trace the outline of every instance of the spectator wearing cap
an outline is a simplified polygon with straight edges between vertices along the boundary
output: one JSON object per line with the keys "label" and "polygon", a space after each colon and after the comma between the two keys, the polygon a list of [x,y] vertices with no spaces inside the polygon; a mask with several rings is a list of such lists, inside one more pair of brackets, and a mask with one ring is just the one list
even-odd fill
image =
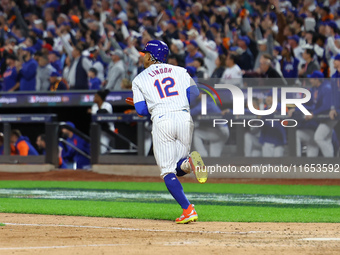
{"label": "spectator wearing cap", "polygon": [[285,46],[284,48],[283,46],[282,53],[281,68],[283,77],[286,78],[290,79],[293,78],[298,78],[298,72],[299,60],[292,55],[291,52],[287,46]]}
{"label": "spectator wearing cap", "polygon": [[50,63],[49,65],[48,57],[45,55],[43,55],[38,58],[38,65],[36,77],[36,85],[35,90],[38,91],[48,91],[50,87],[50,77],[52,73],[57,71]]}
{"label": "spectator wearing cap", "polygon": [[[328,80],[324,79],[323,73],[317,70],[308,75],[307,76],[312,86],[317,91],[313,95],[313,100],[314,104],[312,109],[308,110],[313,114],[305,117],[306,120],[310,120],[317,115],[322,114],[327,114],[330,112],[332,104],[332,89],[331,85]],[[332,133],[336,122],[332,121],[327,121],[325,122],[320,122],[315,132],[314,136],[314,140],[320,149],[324,157],[334,157],[334,149],[332,143]]]}
{"label": "spectator wearing cap", "polygon": [[48,56],[49,63],[60,73],[62,72],[62,65],[60,59],[60,53],[58,51],[52,50],[53,51],[49,51]]}
{"label": "spectator wearing cap", "polygon": [[[257,70],[258,70],[260,65],[259,61],[260,61],[261,56],[264,54],[268,54],[272,55],[273,51],[273,39],[269,42],[268,43],[268,39],[264,38],[257,41],[258,49],[258,54],[255,61],[254,68],[252,69]],[[271,38],[273,37],[271,36],[270,36]]]}
{"label": "spectator wearing cap", "polygon": [[220,79],[222,76],[226,68],[226,56],[223,54],[221,54],[216,58],[215,63],[216,67],[212,75],[211,74],[211,78],[216,78]]}
{"label": "spectator wearing cap", "polygon": [[164,37],[166,43],[170,44],[172,38],[175,39],[179,39],[179,33],[177,28],[178,24],[176,20],[170,20],[169,22],[168,20],[167,28],[165,34],[165,39]]}
{"label": "spectator wearing cap", "polygon": [[33,59],[33,54],[35,53],[35,49],[31,47],[27,48],[23,48],[22,51],[22,56],[23,62],[18,65],[17,66],[17,71],[19,72],[20,80],[20,91],[33,91],[35,90],[36,82],[36,76],[38,65],[37,61]]}
{"label": "spectator wearing cap", "polygon": [[186,30],[182,30],[179,34],[179,39],[183,42],[188,40],[188,35]]}
{"label": "spectator wearing cap", "polygon": [[226,59],[226,68],[222,75],[221,80],[222,83],[230,83],[237,86],[242,87],[243,87],[242,76],[242,71],[238,65],[236,64],[237,56],[233,54],[228,54],[227,58]]}
{"label": "spectator wearing cap", "polygon": [[125,78],[125,69],[123,59],[124,59],[124,55],[123,51],[122,51],[118,49],[115,50],[110,52],[110,57],[105,56],[101,52],[101,56],[104,62],[109,63],[107,75],[107,79],[105,87],[105,89],[111,90],[120,90],[120,85],[123,78]]}
{"label": "spectator wearing cap", "polygon": [[37,28],[32,28],[29,33],[30,35],[31,36],[35,38],[35,42],[33,46],[31,47],[34,47],[36,51],[37,51],[41,50],[42,46],[43,43],[41,39],[43,35],[43,31]]}
{"label": "spectator wearing cap", "polygon": [[217,38],[219,33],[220,33],[221,29],[221,25],[215,22],[216,23],[211,24],[210,29],[211,32],[214,38]]}
{"label": "spectator wearing cap", "polygon": [[97,72],[96,68],[92,67],[89,70],[88,74],[89,82],[89,89],[92,90],[99,90],[101,87],[101,82],[99,78],[97,76]]}
{"label": "spectator wearing cap", "polygon": [[6,61],[7,68],[5,72],[3,74],[3,86],[2,90],[5,91],[13,91],[16,84],[17,84],[18,80],[18,74],[16,68],[16,64],[17,58],[15,55],[11,54],[7,56]]}
{"label": "spectator wearing cap", "polygon": [[216,9],[216,23],[221,25],[222,27],[225,23],[226,25],[226,20],[229,18],[230,14],[230,9],[226,6],[221,6]]}
{"label": "spectator wearing cap", "polygon": [[49,91],[56,91],[67,90],[68,88],[66,84],[62,81],[61,76],[58,72],[54,71],[53,71],[50,76],[49,79],[50,84],[49,89]]}
{"label": "spectator wearing cap", "polygon": [[315,53],[312,47],[306,48],[309,46],[307,46],[303,53],[303,58],[305,62],[301,67],[301,68],[299,71],[299,77],[304,78],[311,74],[315,71],[319,71],[320,70],[320,66],[319,64],[314,58]]}
{"label": "spectator wearing cap", "polygon": [[89,48],[90,58],[92,62],[92,68],[95,68],[97,71],[97,75],[98,79],[102,82],[105,80],[104,73],[104,66],[102,62],[101,61],[99,54],[99,47],[97,46],[93,46],[95,47]]}
{"label": "spectator wearing cap", "polygon": [[194,40],[190,40],[188,44],[186,49],[188,53],[185,59],[185,64],[186,66],[190,66],[194,65],[192,64],[195,59],[199,57],[203,58],[203,55],[199,52],[198,51],[198,45],[196,41]]}
{"label": "spectator wearing cap", "polygon": [[302,55],[304,51],[299,45],[300,37],[296,35],[292,35],[294,36],[288,36],[288,43],[295,58],[297,58],[299,61],[300,66],[305,63],[305,61]]}
{"label": "spectator wearing cap", "polygon": [[183,67],[185,66],[185,57],[184,44],[181,40],[171,39],[171,43],[170,48],[171,55],[175,56],[178,64],[176,65]]}
{"label": "spectator wearing cap", "polygon": [[195,67],[193,66],[190,66],[186,67],[188,73],[193,80],[197,83],[197,79],[196,72],[197,71]]}
{"label": "spectator wearing cap", "polygon": [[[70,162],[75,162],[76,164],[76,168],[79,169],[88,169],[90,165],[90,160],[86,157],[78,152],[68,145],[63,144],[62,153],[63,162],[67,163]],[[72,131],[68,129],[64,128],[63,127],[61,131],[67,142],[73,145],[79,149],[87,154],[91,153],[90,152],[90,144],[76,134]],[[66,122],[67,125],[74,129],[75,127],[74,123],[70,122]]]}
{"label": "spectator wearing cap", "polygon": [[240,49],[242,49],[243,52],[239,55],[237,63],[239,67],[243,70],[247,71],[248,70],[252,70],[254,66],[254,57],[248,47],[250,43],[250,38],[249,40],[248,36],[240,36],[237,41],[237,44]]}

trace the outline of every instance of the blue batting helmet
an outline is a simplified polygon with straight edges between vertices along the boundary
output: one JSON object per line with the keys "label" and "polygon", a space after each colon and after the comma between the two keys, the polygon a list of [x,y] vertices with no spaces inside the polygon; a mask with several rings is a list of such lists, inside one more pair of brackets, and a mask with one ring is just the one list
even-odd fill
{"label": "blue batting helmet", "polygon": [[148,42],[142,52],[149,52],[155,60],[160,61],[158,62],[166,63],[167,61],[168,56],[169,52],[169,49],[166,43],[163,42],[158,40],[152,40]]}

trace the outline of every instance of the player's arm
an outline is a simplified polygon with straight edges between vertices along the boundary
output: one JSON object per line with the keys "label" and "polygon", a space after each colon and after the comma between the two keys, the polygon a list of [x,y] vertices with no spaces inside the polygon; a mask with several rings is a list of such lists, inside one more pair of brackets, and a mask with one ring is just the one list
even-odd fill
{"label": "player's arm", "polygon": [[199,95],[199,91],[195,81],[191,78],[190,79],[190,85],[186,90],[188,101],[190,105],[190,102],[194,101]]}
{"label": "player's arm", "polygon": [[137,86],[135,82],[133,82],[132,90],[133,92],[133,100],[136,111],[139,115],[145,116],[149,116],[150,114],[144,97],[138,86]]}
{"label": "player's arm", "polygon": [[323,95],[322,102],[321,106],[313,111],[313,115],[316,115],[330,110],[332,105],[332,90],[327,88],[324,88],[323,91]]}
{"label": "player's arm", "polygon": [[28,145],[25,141],[21,141],[17,144],[17,148],[20,156],[27,156],[29,151],[29,147]]}

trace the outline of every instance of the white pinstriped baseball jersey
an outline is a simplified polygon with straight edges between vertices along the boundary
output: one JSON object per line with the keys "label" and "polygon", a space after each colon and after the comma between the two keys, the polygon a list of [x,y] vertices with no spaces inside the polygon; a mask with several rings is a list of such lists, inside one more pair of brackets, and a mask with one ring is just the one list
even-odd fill
{"label": "white pinstriped baseball jersey", "polygon": [[189,103],[186,94],[186,90],[190,85],[190,76],[184,68],[167,64],[153,64],[146,69],[133,80],[132,85],[134,103],[146,100],[149,112],[153,117],[159,114],[174,111],[186,109],[189,110]]}
{"label": "white pinstriped baseball jersey", "polygon": [[193,122],[190,113],[186,90],[191,86],[191,78],[185,69],[183,68],[167,64],[154,64],[146,69],[133,80],[132,85],[134,100],[135,104],[145,100],[152,118],[153,125],[152,130],[152,134],[154,154],[157,164],[160,169],[162,178],[169,173],[176,173],[177,162],[181,159],[189,156],[192,138],[193,128]]}

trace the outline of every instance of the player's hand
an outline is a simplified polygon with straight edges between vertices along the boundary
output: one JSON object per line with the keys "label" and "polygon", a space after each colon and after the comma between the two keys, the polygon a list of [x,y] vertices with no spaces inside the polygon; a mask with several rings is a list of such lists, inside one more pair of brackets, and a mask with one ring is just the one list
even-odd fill
{"label": "player's hand", "polygon": [[305,120],[309,120],[313,118],[313,116],[314,118],[313,113],[310,115],[306,115]]}
{"label": "player's hand", "polygon": [[224,115],[230,113],[230,109],[226,109],[220,112],[222,113],[220,114]]}
{"label": "player's hand", "polygon": [[133,98],[129,97],[128,96],[125,100],[125,102],[129,105],[134,106]]}
{"label": "player's hand", "polygon": [[292,117],[293,113],[295,112],[295,108],[291,108],[293,109],[289,109],[288,112],[288,116],[291,117]]}
{"label": "player's hand", "polygon": [[335,109],[334,109],[330,111],[329,114],[331,120],[334,120],[337,115],[337,113]]}

